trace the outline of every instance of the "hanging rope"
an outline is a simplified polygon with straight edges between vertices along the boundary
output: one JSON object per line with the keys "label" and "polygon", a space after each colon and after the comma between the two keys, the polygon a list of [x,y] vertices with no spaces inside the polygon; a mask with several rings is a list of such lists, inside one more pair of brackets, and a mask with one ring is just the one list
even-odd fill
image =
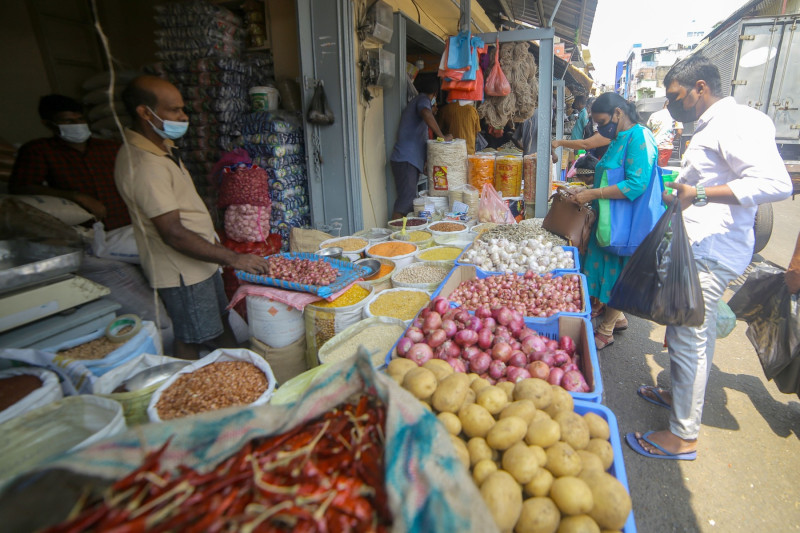
{"label": "hanging rope", "polygon": [[[500,46],[500,65],[511,87],[511,94],[501,97],[487,96],[485,100],[478,108],[479,116],[487,121],[493,128],[502,129],[510,119],[517,122],[526,120],[532,116],[537,104],[538,94],[538,70],[532,54],[529,50],[528,43],[505,43]],[[490,68],[495,64],[493,59]]]}

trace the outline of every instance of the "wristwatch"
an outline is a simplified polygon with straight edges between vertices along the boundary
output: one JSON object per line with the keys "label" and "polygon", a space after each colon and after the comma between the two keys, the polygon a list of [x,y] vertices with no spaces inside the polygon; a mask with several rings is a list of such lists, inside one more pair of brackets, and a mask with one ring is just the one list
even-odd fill
{"label": "wristwatch", "polygon": [[707,205],[708,201],[705,191],[704,186],[700,185],[696,185],[696,195],[692,202],[696,206],[701,207]]}

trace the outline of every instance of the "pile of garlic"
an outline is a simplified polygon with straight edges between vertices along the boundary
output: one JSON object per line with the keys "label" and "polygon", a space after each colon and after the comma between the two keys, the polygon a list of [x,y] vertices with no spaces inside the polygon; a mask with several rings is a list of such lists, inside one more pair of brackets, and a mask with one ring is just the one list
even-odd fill
{"label": "pile of garlic", "polygon": [[487,241],[475,240],[472,246],[464,253],[458,262],[468,264],[472,264],[485,271],[507,273],[523,273],[530,270],[538,274],[542,274],[558,269],[573,269],[575,264],[573,254],[560,246],[555,246],[550,242],[545,242],[543,238],[538,236],[516,243],[511,242],[504,238],[493,238]]}

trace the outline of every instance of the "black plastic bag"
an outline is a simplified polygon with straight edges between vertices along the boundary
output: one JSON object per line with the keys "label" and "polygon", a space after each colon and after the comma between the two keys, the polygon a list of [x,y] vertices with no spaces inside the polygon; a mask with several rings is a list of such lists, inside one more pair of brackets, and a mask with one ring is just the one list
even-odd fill
{"label": "black plastic bag", "polygon": [[694,258],[684,224],[678,200],[671,204],[652,230],[636,250],[624,268],[612,291],[608,306],[664,325],[688,326],[695,327],[704,324],[704,302]]}
{"label": "black plastic bag", "polygon": [[800,309],[797,295],[789,292],[784,280],[784,272],[780,269],[767,266],[759,266],[750,275],[742,286],[730,300],[729,305],[739,319],[748,323],[747,336],[756,350],[766,377],[770,380],[774,379],[780,390],[785,393],[798,393],[800,389],[800,367],[798,361],[800,353]]}
{"label": "black plastic bag", "polygon": [[316,86],[312,101],[308,111],[308,121],[313,124],[322,125],[330,125],[334,123],[335,118],[333,113],[330,109],[325,94],[323,85],[320,81]]}

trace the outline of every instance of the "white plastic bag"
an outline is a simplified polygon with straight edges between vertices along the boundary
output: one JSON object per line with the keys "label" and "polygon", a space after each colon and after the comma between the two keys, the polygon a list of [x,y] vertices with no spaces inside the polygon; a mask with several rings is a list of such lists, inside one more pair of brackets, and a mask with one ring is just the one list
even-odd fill
{"label": "white plastic bag", "polygon": [[196,370],[215,362],[242,361],[251,363],[259,369],[266,375],[268,383],[267,390],[253,402],[249,405],[254,406],[266,404],[272,396],[276,385],[276,379],[269,364],[259,355],[247,349],[219,349],[212,352],[205,357],[184,368],[164,382],[154,393],[148,406],[147,413],[151,422],[161,422],[156,407],[164,391],[168,388],[182,375],[191,373]]}
{"label": "white plastic bag", "polygon": [[140,355],[109,371],[99,378],[93,384],[93,394],[112,394],[117,387],[125,380],[145,370],[170,363],[183,362],[188,366],[191,362],[186,360],[172,357],[145,353]]}
{"label": "white plastic bag", "polygon": [[93,225],[94,235],[92,243],[92,254],[97,257],[116,260],[134,264],[140,264],[140,258],[134,235],[133,226],[129,225],[105,232],[103,222],[98,222]]}
{"label": "white plastic bag", "polygon": [[62,399],[21,415],[0,425],[0,488],[17,475],[30,470],[66,452],[80,449],[122,432],[126,429],[122,406],[117,401],[90,395],[81,395]]}
{"label": "white plastic bag", "polygon": [[0,412],[0,423],[4,422],[32,410],[61,399],[63,395],[57,374],[44,368],[32,367],[20,367],[6,370],[0,372],[0,379],[23,375],[31,375],[37,377],[42,381],[42,385],[14,404],[5,409]]}

